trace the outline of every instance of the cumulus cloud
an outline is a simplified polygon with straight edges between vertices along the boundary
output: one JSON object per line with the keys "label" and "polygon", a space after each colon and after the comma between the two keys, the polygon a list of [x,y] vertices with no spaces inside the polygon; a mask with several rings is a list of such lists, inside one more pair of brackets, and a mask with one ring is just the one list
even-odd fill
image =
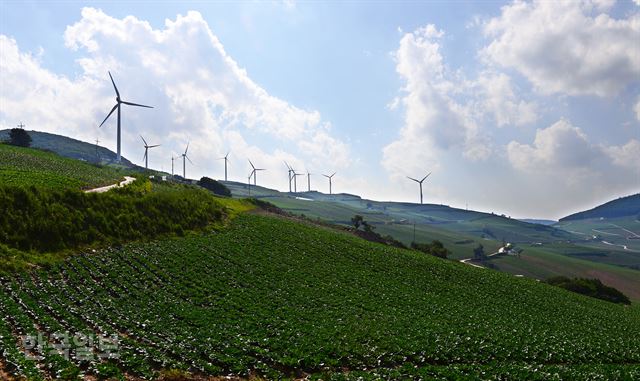
{"label": "cumulus cloud", "polygon": [[515,69],[525,76],[541,93],[548,94],[590,95],[605,96],[615,95],[632,82],[637,82],[640,77],[640,13],[636,12],[619,19],[614,18],[605,13],[612,5],[613,1],[536,1],[532,2],[516,1],[503,7],[499,16],[491,19],[484,24],[484,33],[493,40],[483,49],[482,54],[487,60],[503,67]]}
{"label": "cumulus cloud", "polygon": [[446,66],[441,51],[441,42],[445,32],[430,24],[413,32],[404,34],[394,55],[397,72],[404,81],[403,96],[395,98],[387,107],[392,110],[402,107],[404,114],[404,123],[398,138],[383,149],[383,165],[394,176],[403,175],[401,169],[415,171],[438,167],[438,152],[455,149],[461,151],[464,158],[473,161],[486,160],[492,151],[490,140],[482,124],[495,124],[499,126],[528,124],[536,120],[536,103],[520,100],[513,87],[510,77],[503,73],[488,70],[481,72],[477,79],[468,80],[459,72],[450,71]]}
{"label": "cumulus cloud", "polygon": [[609,146],[594,144],[580,128],[573,125],[566,119],[562,119],[546,128],[537,130],[534,141],[530,144],[524,144],[513,141],[506,146],[508,160],[514,168],[526,174],[538,175],[540,180],[539,184],[542,188],[548,186],[558,190],[561,195],[563,188],[582,187],[586,189],[597,188],[620,189],[631,190],[633,186],[638,186],[637,182],[640,171],[636,165],[640,160],[640,142],[634,139],[621,146]]}
{"label": "cumulus cloud", "polygon": [[[81,53],[77,62],[82,71],[77,78],[69,78],[56,74],[40,66],[35,56],[20,51],[16,41],[0,35],[2,91],[0,97],[3,106],[0,115],[2,122],[29,118],[28,125],[35,129],[71,135],[91,142],[99,132],[108,137],[114,136],[113,121],[107,122],[100,132],[96,128],[114,103],[114,95],[107,74],[110,69],[124,100],[153,105],[153,110],[130,108],[123,109],[123,154],[136,162],[140,151],[138,134],[144,134],[146,139],[164,145],[149,157],[165,157],[168,162],[170,152],[181,152],[187,141],[191,141],[190,152],[197,165],[192,171],[203,174],[218,164],[213,159],[231,149],[236,157],[253,155],[261,166],[280,165],[283,156],[294,162],[330,162],[339,167],[348,161],[336,162],[350,155],[348,145],[332,135],[330,122],[324,121],[318,111],[302,109],[271,95],[252,80],[247,72],[226,53],[222,44],[198,12],[190,12],[173,20],[166,20],[163,29],[153,29],[148,22],[130,16],[119,20],[93,8],[83,8],[80,21],[67,27],[64,36],[66,46]],[[258,146],[261,140],[288,147],[285,151],[276,150],[264,151]]]}

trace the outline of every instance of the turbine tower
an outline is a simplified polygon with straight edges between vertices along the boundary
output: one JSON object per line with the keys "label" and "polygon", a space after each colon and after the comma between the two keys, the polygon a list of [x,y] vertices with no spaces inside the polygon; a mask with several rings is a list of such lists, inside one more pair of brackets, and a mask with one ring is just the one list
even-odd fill
{"label": "turbine tower", "polygon": [[187,155],[188,148],[189,146],[189,142],[186,147],[185,152],[182,154],[181,154],[183,162],[183,177],[186,181],[186,164],[185,159],[189,161],[192,165],[193,163]]}
{"label": "turbine tower", "polygon": [[311,173],[307,172],[306,175],[307,175],[308,185],[308,192],[311,192],[310,181],[310,179]]}
{"label": "turbine tower", "polygon": [[248,160],[252,168],[252,170],[250,175],[250,177],[252,173],[253,174],[254,182],[254,186],[257,185],[257,178],[256,180],[257,171],[262,171],[267,169],[260,168],[256,168],[250,160]]}
{"label": "turbine tower", "polygon": [[149,145],[143,137],[141,134],[140,136],[144,144],[145,152],[143,158],[143,159],[145,162],[145,169],[148,169],[148,149],[160,146],[159,144],[157,145]]}
{"label": "turbine tower", "polygon": [[121,104],[149,108],[154,108],[151,106],[147,106],[145,105],[128,102],[121,100],[119,92],[116,86],[112,76],[109,71],[109,75],[115,91],[116,93],[116,103],[107,116],[99,126],[100,128],[117,108],[117,162],[121,162]]}
{"label": "turbine tower", "polygon": [[332,177],[337,173],[335,172],[331,175],[322,174],[326,177],[329,179],[329,184],[330,196],[332,193]]}
{"label": "turbine tower", "polygon": [[294,182],[294,192],[297,193],[297,176],[302,176],[305,174],[294,172],[296,171],[292,169],[293,178]]}
{"label": "turbine tower", "polygon": [[174,160],[176,159],[172,154],[171,159],[171,176],[173,180],[174,174]]}
{"label": "turbine tower", "polygon": [[220,160],[224,160],[225,162],[225,182],[228,181],[227,176],[227,171],[228,159],[228,155],[230,154],[229,150],[226,155],[223,157],[218,159]]}
{"label": "turbine tower", "polygon": [[293,175],[292,177],[293,168],[292,170],[291,165],[290,167],[286,161],[284,162],[288,169],[288,175],[289,189],[289,193],[293,192],[292,191],[292,184],[291,186]]}
{"label": "turbine tower", "polygon": [[430,176],[431,172],[430,173],[420,180],[415,179],[407,176],[409,179],[418,183],[420,188],[420,204],[423,204],[423,198],[422,183]]}

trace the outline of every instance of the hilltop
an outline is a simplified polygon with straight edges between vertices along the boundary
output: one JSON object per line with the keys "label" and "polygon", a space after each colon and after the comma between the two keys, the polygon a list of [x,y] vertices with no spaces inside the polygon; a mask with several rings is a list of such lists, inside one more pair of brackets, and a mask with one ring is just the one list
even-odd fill
{"label": "hilltop", "polygon": [[[58,155],[83,161],[90,163],[96,163],[106,165],[115,165],[116,163],[116,153],[104,147],[60,135],[37,131],[27,131],[32,139],[31,147],[56,153]],[[116,165],[128,168],[136,166],[123,156],[121,162]],[[9,129],[4,130],[0,130],[0,141],[7,140],[9,135]]]}
{"label": "hilltop", "polygon": [[635,217],[640,215],[640,193],[616,199],[588,210],[572,214],[562,218],[558,221],[563,222],[577,220],[603,218],[610,218],[627,217],[631,216]]}

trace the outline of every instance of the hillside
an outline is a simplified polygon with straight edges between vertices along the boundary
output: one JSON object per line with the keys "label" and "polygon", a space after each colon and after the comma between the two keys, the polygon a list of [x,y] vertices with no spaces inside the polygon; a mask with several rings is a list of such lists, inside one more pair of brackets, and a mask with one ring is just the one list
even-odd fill
{"label": "hillside", "polygon": [[16,147],[0,143],[0,185],[33,185],[42,186],[53,189],[70,188],[76,189],[94,187],[112,184],[122,179],[125,174],[130,173],[111,167],[101,167],[84,162],[60,156],[54,153],[31,148]]}
{"label": "hillside", "polygon": [[631,216],[636,217],[640,214],[640,193],[619,198],[585,211],[579,212],[562,218],[558,221],[562,222],[587,219],[606,218],[612,218],[627,217]]}
{"label": "hillside", "polygon": [[[584,380],[595,377],[632,379],[640,376],[640,310],[592,299],[532,281],[372,243],[344,234],[276,217],[246,214],[237,217],[227,228],[207,234],[129,244],[93,253],[75,256],[49,270],[4,278],[0,283],[0,313],[9,318],[0,322],[0,337],[6,370],[38,378],[52,375],[107,374],[117,377],[125,373],[154,379],[162,369],[183,369],[193,375],[217,375],[262,376],[268,379],[309,376],[325,379],[385,379],[449,377],[521,379],[534,377]],[[64,331],[115,334],[118,359],[86,361],[73,357],[68,362],[45,350],[30,349],[31,354],[44,356],[37,360],[27,360],[17,346],[16,332],[49,337],[53,332]]]}
{"label": "hillside", "polygon": [[[116,153],[104,147],[74,139],[65,136],[36,131],[27,131],[32,139],[31,147],[53,152],[59,155],[91,163],[108,164],[115,164],[116,157]],[[0,141],[4,141],[8,139],[10,130],[0,130]],[[135,167],[130,161],[123,157],[119,166],[127,167]]]}

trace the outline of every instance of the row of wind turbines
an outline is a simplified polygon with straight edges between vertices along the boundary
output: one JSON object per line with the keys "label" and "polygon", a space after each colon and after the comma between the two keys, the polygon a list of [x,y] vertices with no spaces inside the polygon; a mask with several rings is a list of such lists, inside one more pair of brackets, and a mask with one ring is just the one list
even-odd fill
{"label": "row of wind turbines", "polygon": [[[102,127],[112,114],[117,110],[117,163],[121,162],[121,105],[126,105],[147,108],[154,108],[150,106],[121,100],[119,91],[109,70],[108,73],[116,94],[116,103],[99,126]],[[288,174],[289,192],[297,193],[297,177],[306,175],[307,179],[307,186],[309,193],[311,190],[311,173],[299,173],[285,161],[284,163],[287,168]],[[188,142],[185,151],[177,157],[171,157],[171,175],[174,176],[174,160],[182,156],[183,168],[183,178],[186,179],[186,160],[193,164],[187,154],[189,146]],[[252,169],[248,176],[249,193],[250,193],[251,179],[253,176],[253,185],[257,187],[257,171],[266,171],[266,168],[257,168],[249,159],[249,163]],[[148,150],[159,146],[161,144],[149,145],[142,135],[140,135],[145,149],[143,159],[145,163],[145,168],[148,168]],[[429,177],[431,172],[420,180],[410,177],[407,178],[418,183],[420,190],[420,204],[423,204],[423,194],[422,183]],[[229,151],[225,156],[219,160],[225,160],[225,182],[228,181],[228,163]],[[334,171],[331,175],[321,174],[329,180],[329,194],[332,194],[332,178],[337,174]]]}

